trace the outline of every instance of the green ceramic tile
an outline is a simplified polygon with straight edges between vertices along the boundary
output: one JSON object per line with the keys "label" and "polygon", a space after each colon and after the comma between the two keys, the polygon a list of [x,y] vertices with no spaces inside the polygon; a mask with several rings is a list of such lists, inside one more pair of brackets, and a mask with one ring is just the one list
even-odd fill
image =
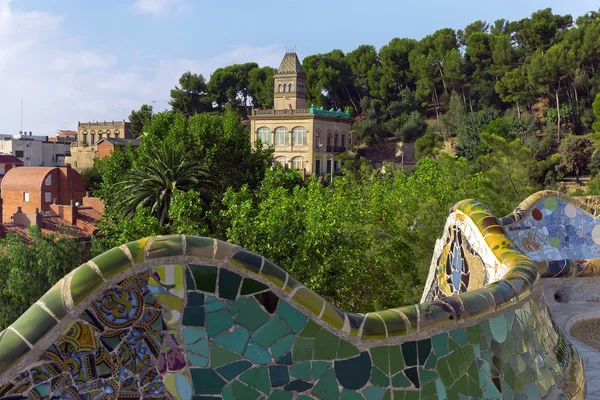
{"label": "green ceramic tile", "polygon": [[333,369],[329,369],[320,379],[313,389],[312,393],[322,400],[338,399],[340,394],[339,393],[338,385],[336,379],[335,374]]}
{"label": "green ceramic tile", "polygon": [[302,306],[312,313],[316,316],[319,316],[323,308],[323,304],[325,300],[317,294],[307,288],[301,288],[296,292],[292,298],[293,301]]}
{"label": "green ceramic tile", "polygon": [[328,302],[325,302],[325,307],[322,314],[321,319],[326,322],[330,325],[336,328],[341,330],[343,328],[345,321],[344,314],[339,310]]}
{"label": "green ceramic tile", "polygon": [[272,359],[270,354],[268,350],[257,344],[251,343],[247,347],[244,356],[253,363],[261,365],[270,364]]}
{"label": "green ceramic tile", "polygon": [[412,383],[407,379],[403,372],[400,372],[392,377],[391,382],[392,386],[398,388],[404,388],[411,387]]}
{"label": "green ceramic tile", "polygon": [[245,383],[254,388],[264,393],[269,394],[271,387],[269,377],[269,372],[268,367],[255,367],[245,372],[240,376],[240,380]]}
{"label": "green ceramic tile", "polygon": [[183,325],[188,326],[204,326],[205,322],[205,318],[204,307],[185,307],[182,320]]}
{"label": "green ceramic tile", "polygon": [[156,237],[146,245],[145,251],[146,255],[146,259],[153,259],[165,257],[179,256],[183,254],[183,248],[182,237],[179,235],[168,235],[164,236],[158,236]]}
{"label": "green ceramic tile", "polygon": [[214,245],[213,239],[209,238],[192,236],[185,236],[186,246],[186,255],[188,256],[201,258],[208,259],[213,259]]}
{"label": "green ceramic tile", "polygon": [[371,383],[376,386],[387,387],[390,385],[390,380],[387,375],[382,372],[379,368],[375,367],[374,366],[371,372]]}
{"label": "green ceramic tile", "polygon": [[272,345],[271,350],[274,359],[278,359],[285,354],[292,350],[293,345],[295,337],[291,334],[284,337],[280,340]]}
{"label": "green ceramic tile", "polygon": [[322,329],[317,335],[315,340],[314,355],[314,359],[319,360],[331,360],[336,358],[340,338],[335,335],[331,333],[325,329]]}
{"label": "green ceramic tile", "polygon": [[409,342],[401,343],[402,353],[404,358],[404,362],[406,366],[412,366],[417,365],[417,343],[413,341]]}
{"label": "green ceramic tile", "polygon": [[423,365],[429,356],[432,347],[431,343],[431,339],[427,338],[428,339],[424,339],[417,342],[418,352],[418,361],[419,365]]}
{"label": "green ceramic tile", "polygon": [[389,346],[390,366],[390,374],[394,374],[404,369],[404,362],[400,346],[397,345],[393,346]]}
{"label": "green ceramic tile", "polygon": [[200,307],[204,305],[204,301],[205,299],[204,294],[195,292],[188,292],[187,295],[187,306],[194,307]]}
{"label": "green ceramic tile", "polygon": [[507,336],[507,326],[506,319],[504,315],[500,315],[496,317],[489,320],[489,324],[493,337],[496,341],[501,343],[505,341]]}
{"label": "green ceramic tile", "polygon": [[460,329],[455,329],[451,331],[450,332],[450,336],[461,346],[463,346],[467,344],[468,340],[466,331],[462,328],[458,328]]}
{"label": "green ceramic tile", "polygon": [[366,398],[368,400],[382,400],[386,390],[385,388],[375,386],[371,386],[363,390],[363,394]]}
{"label": "green ceramic tile", "polygon": [[226,299],[235,300],[237,296],[241,282],[241,276],[233,272],[227,270],[221,267],[219,274],[219,297]]}
{"label": "green ceramic tile", "polygon": [[66,314],[66,308],[63,301],[62,295],[62,291],[64,279],[62,279],[43,295],[40,301],[44,303],[49,310],[57,317],[55,318],[62,319]]}
{"label": "green ceramic tile", "polygon": [[241,250],[234,255],[229,261],[229,263],[241,269],[249,271],[254,273],[258,275],[262,265],[263,261],[263,257],[257,254],[255,254],[246,250]]}
{"label": "green ceramic tile", "polygon": [[309,319],[303,314],[285,301],[279,301],[277,308],[277,313],[283,320],[290,329],[295,333],[299,333],[303,329]]}
{"label": "green ceramic tile", "polygon": [[358,393],[354,391],[351,391],[347,389],[343,389],[342,392],[340,399],[343,400],[363,400],[363,397]]}
{"label": "green ceramic tile", "polygon": [[441,333],[432,337],[432,342],[434,350],[435,353],[438,358],[445,356],[448,352],[449,351],[448,346],[448,334],[446,333]]}
{"label": "green ceramic tile", "polygon": [[449,364],[447,359],[439,359],[437,367],[437,371],[442,381],[446,387],[451,387],[454,382],[454,378]]}
{"label": "green ceramic tile", "polygon": [[217,274],[218,268],[214,266],[191,264],[190,263],[189,268],[196,284],[196,289],[206,292],[214,293],[216,290]]}
{"label": "green ceramic tile", "polygon": [[231,315],[235,317],[240,309],[242,307],[246,300],[246,298],[242,297],[237,300],[232,304],[230,305],[228,309]]}
{"label": "green ceramic tile", "polygon": [[386,329],[382,319],[378,316],[372,313],[368,313],[366,317],[364,324],[362,335],[362,340],[379,340],[387,338]]}
{"label": "green ceramic tile", "polygon": [[190,269],[186,267],[185,270],[185,274],[186,290],[195,290],[195,283],[191,274],[189,270]]}
{"label": "green ceramic tile", "polygon": [[0,333],[0,374],[5,372],[24,355],[29,351],[29,347],[16,333],[9,329],[6,329]]}
{"label": "green ceramic tile", "polygon": [[228,253],[234,249],[238,249],[240,247],[229,243],[218,240],[216,240],[216,248],[214,254],[214,259],[219,260],[219,261],[223,260]]}
{"label": "green ceramic tile", "polygon": [[206,313],[206,323],[207,331],[209,338],[213,337],[234,325],[234,321],[231,316],[227,310],[221,310],[219,311],[210,313]]}
{"label": "green ceramic tile", "polygon": [[432,352],[423,366],[427,369],[431,369],[432,370],[436,368],[437,362],[437,358]]}
{"label": "green ceramic tile", "polygon": [[348,342],[342,339],[339,344],[337,355],[337,359],[342,359],[346,358],[353,357],[359,354],[359,350],[355,346]]}
{"label": "green ceramic tile", "polygon": [[299,338],[295,341],[292,353],[294,361],[313,360],[313,355],[314,339]]}
{"label": "green ceramic tile", "polygon": [[370,349],[371,357],[373,364],[386,374],[389,374],[389,364],[390,366],[389,359],[389,346],[382,346],[380,347],[375,347]]}
{"label": "green ceramic tile", "polygon": [[143,263],[144,259],[144,248],[150,238],[143,239],[125,244],[129,251],[135,264]]}
{"label": "green ceramic tile", "polygon": [[257,293],[268,289],[268,286],[265,285],[255,280],[247,278],[244,278],[242,284],[240,292],[240,295],[245,295]]}
{"label": "green ceramic tile", "polygon": [[127,269],[131,268],[132,265],[130,260],[121,248],[114,248],[110,250],[92,259],[92,260],[98,267],[105,279],[108,279]]}
{"label": "green ceramic tile", "polygon": [[253,297],[247,299],[243,306],[239,310],[235,318],[235,322],[246,327],[251,331],[253,331],[263,324],[269,319],[269,315],[263,310]]}
{"label": "green ceramic tile", "polygon": [[[274,284],[279,288],[283,288],[286,281],[293,278],[287,278],[287,273],[279,267],[271,262],[265,258],[262,269],[259,275],[260,276],[266,279]],[[286,291],[290,293],[287,286]]]}
{"label": "green ceramic tile", "polygon": [[284,325],[279,317],[273,317],[263,325],[256,330],[252,335],[252,340],[256,343],[266,348],[282,337],[290,333],[289,329]]}
{"label": "green ceramic tile", "polygon": [[220,394],[222,390],[226,383],[214,370],[210,369],[206,369],[192,368],[190,371],[194,388],[194,394]]}
{"label": "green ceramic tile", "polygon": [[34,345],[50,331],[53,327],[57,325],[57,321],[49,314],[37,304],[34,304],[13,323],[11,327],[24,337],[30,344]]}
{"label": "green ceramic tile", "polygon": [[228,364],[241,359],[241,355],[237,354],[230,350],[224,348],[214,343],[210,344],[210,360],[212,368],[216,368],[226,364]]}
{"label": "green ceramic tile", "polygon": [[386,330],[388,337],[399,336],[405,336],[408,332],[408,328],[405,320],[402,315],[395,311],[390,310],[386,310],[375,313],[380,316],[386,326]]}
{"label": "green ceramic tile", "polygon": [[79,304],[96,289],[104,284],[104,280],[87,264],[83,264],[74,270],[71,280],[70,288],[71,296],[75,305]]}
{"label": "green ceramic tile", "polygon": [[273,391],[271,395],[268,399],[269,400],[292,400],[293,398],[293,393],[288,391],[276,390],[277,391]]}
{"label": "green ceramic tile", "polygon": [[311,338],[315,338],[322,328],[314,322],[310,320],[308,322],[302,330],[299,335],[299,337]]}
{"label": "green ceramic tile", "polygon": [[433,381],[440,376],[439,375],[439,374],[433,371],[430,371],[420,368],[418,370],[421,385],[424,385],[429,382]]}
{"label": "green ceramic tile", "polygon": [[311,366],[309,361],[299,361],[301,362],[296,362],[290,366],[290,376],[307,381],[311,381]]}
{"label": "green ceramic tile", "polygon": [[480,344],[481,340],[481,335],[482,333],[480,328],[478,325],[474,325],[466,328],[466,332],[469,344]]}
{"label": "green ceramic tile", "polygon": [[245,350],[247,344],[250,337],[250,333],[245,327],[240,327],[230,332],[225,332],[220,334],[214,338],[214,342],[226,348],[234,351],[238,353],[243,354]]}
{"label": "green ceramic tile", "polygon": [[233,389],[235,394],[235,398],[238,399],[257,400],[260,395],[260,393],[244,384],[238,381],[233,381]]}

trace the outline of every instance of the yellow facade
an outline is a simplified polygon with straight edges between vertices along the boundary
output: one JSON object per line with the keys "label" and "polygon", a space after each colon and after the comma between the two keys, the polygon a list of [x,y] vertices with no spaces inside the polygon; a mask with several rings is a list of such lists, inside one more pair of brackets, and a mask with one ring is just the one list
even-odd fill
{"label": "yellow facade", "polygon": [[251,139],[253,144],[259,139],[265,144],[274,146],[274,154],[275,162],[290,168],[304,169],[306,173],[320,175],[331,172],[332,164],[335,171],[340,167],[340,161],[333,160],[334,156],[346,151],[350,141],[350,129],[353,123],[344,114],[306,108],[306,78],[299,61],[295,53],[287,53],[284,58],[274,78],[274,110],[254,110],[250,117]]}

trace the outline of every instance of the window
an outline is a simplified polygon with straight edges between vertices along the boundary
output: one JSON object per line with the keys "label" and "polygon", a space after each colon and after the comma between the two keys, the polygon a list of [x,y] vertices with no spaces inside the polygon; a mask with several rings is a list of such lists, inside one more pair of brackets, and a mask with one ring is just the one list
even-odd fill
{"label": "window", "polygon": [[23,158],[24,156],[24,151],[22,150],[16,150],[15,152],[15,156],[18,158]]}
{"label": "window", "polygon": [[30,200],[29,192],[24,192],[23,194],[23,198],[24,202],[29,202]]}
{"label": "window", "polygon": [[257,138],[261,140],[262,143],[268,144],[272,144],[271,132],[269,128],[267,127],[262,127],[257,129]]}
{"label": "window", "polygon": [[51,201],[51,193],[49,192],[45,192],[45,201],[46,203],[50,203]]}
{"label": "window", "polygon": [[296,127],[292,129],[293,144],[296,145],[305,146],[307,143],[307,133],[306,128],[302,127]]}
{"label": "window", "polygon": [[279,127],[275,129],[275,145],[288,145],[289,143],[289,138],[288,129],[285,127]]}
{"label": "window", "polygon": [[116,130],[114,132],[114,138],[119,138],[119,132],[120,131]]}
{"label": "window", "polygon": [[288,86],[288,92],[291,92],[292,90],[292,86],[291,82]]}
{"label": "window", "polygon": [[48,175],[45,180],[45,186],[51,186],[52,176],[50,175]]}
{"label": "window", "polygon": [[274,161],[275,165],[279,164],[285,168],[287,168],[287,163],[286,158],[282,156],[277,156],[279,157],[275,157]]}
{"label": "window", "polygon": [[345,136],[343,133],[341,136],[341,144],[340,144],[343,148],[345,145]]}
{"label": "window", "polygon": [[279,92],[283,92],[283,89],[281,84],[279,84],[278,89]]}
{"label": "window", "polygon": [[82,143],[83,145],[87,145],[88,144],[87,139],[87,134],[88,136],[87,132],[83,132],[82,135]]}
{"label": "window", "polygon": [[334,136],[334,141],[333,146],[337,146],[338,144],[338,135],[337,132]]}
{"label": "window", "polygon": [[90,144],[92,145],[95,144],[95,133],[91,133],[91,140]]}
{"label": "window", "polygon": [[99,130],[98,135],[98,140],[101,140],[103,137],[103,131],[101,130]]}
{"label": "window", "polygon": [[298,156],[293,158],[292,158],[291,162],[292,164],[292,168],[297,169],[304,169],[306,166],[306,160],[304,157]]}
{"label": "window", "polygon": [[106,134],[106,138],[109,139],[110,139],[110,133],[111,135],[110,131],[106,131],[105,134]]}

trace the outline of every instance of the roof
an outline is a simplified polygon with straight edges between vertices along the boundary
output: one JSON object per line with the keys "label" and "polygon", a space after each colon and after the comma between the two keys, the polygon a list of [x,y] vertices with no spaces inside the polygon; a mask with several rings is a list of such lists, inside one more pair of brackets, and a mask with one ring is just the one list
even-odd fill
{"label": "roof", "polygon": [[27,191],[31,191],[33,192],[41,190],[44,179],[51,172],[59,167],[37,167],[23,166],[25,167],[13,168],[8,171],[3,178],[0,187],[2,191],[8,190]]}
{"label": "roof", "polygon": [[137,146],[141,143],[139,139],[119,138],[103,138],[98,141],[97,144],[99,144],[102,142],[106,142],[110,143],[113,147],[116,145],[120,146],[124,146],[129,143],[131,142],[132,146]]}
{"label": "roof", "polygon": [[277,69],[277,74],[293,74],[304,73],[301,66],[300,62],[295,52],[287,52],[284,57],[278,70]]}
{"label": "roof", "polygon": [[0,154],[0,164],[17,164],[22,165],[23,161],[16,157],[12,155],[8,154]]}
{"label": "roof", "polygon": [[78,132],[70,130],[59,130],[55,133],[59,136],[77,136],[78,134]]}

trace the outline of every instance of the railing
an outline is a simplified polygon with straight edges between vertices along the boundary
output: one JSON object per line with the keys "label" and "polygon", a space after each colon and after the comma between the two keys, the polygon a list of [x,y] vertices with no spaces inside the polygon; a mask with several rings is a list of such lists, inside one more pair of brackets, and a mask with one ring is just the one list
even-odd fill
{"label": "railing", "polygon": [[289,109],[279,110],[272,109],[268,110],[252,110],[252,115],[255,116],[281,115],[306,115],[311,114],[309,109]]}
{"label": "railing", "polygon": [[326,149],[327,152],[340,153],[346,152],[346,147],[344,146],[327,146]]}

